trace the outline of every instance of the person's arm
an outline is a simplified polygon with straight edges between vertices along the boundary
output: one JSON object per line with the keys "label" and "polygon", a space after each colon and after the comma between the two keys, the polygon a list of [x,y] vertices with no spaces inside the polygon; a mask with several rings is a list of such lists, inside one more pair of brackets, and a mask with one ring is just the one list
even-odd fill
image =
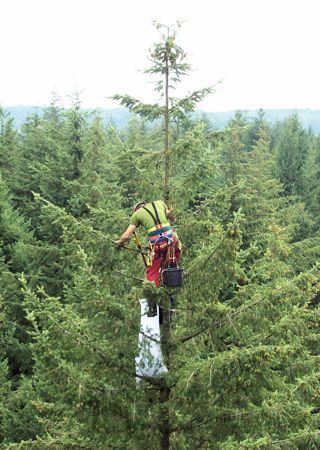
{"label": "person's arm", "polygon": [[130,224],[126,230],[122,235],[119,240],[114,241],[117,246],[121,246],[130,239],[134,231],[136,226],[132,224]]}

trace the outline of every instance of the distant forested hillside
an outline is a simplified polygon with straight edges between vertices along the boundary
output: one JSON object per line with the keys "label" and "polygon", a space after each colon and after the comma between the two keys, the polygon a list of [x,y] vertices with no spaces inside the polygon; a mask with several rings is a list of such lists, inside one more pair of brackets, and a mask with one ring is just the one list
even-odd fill
{"label": "distant forested hillside", "polygon": [[[320,110],[304,109],[268,109],[264,110],[265,115],[265,119],[271,123],[275,123],[291,116],[296,113],[297,114],[302,125],[306,128],[311,128],[312,131],[319,132],[320,130]],[[236,111],[227,111],[225,112],[212,112],[206,113],[209,118],[218,129],[223,128],[234,115],[235,115]],[[242,112],[249,120],[257,116],[258,110],[243,110]]]}
{"label": "distant forested hillside", "polygon": [[[305,128],[309,128],[315,132],[320,132],[320,110],[304,109],[264,109],[265,119],[272,123],[283,120],[295,113],[297,113],[300,121]],[[28,116],[36,113],[41,115],[45,109],[44,107],[26,106],[9,106],[4,109],[9,112],[14,119],[15,127],[20,128]],[[112,121],[116,126],[122,128],[126,126],[130,117],[130,112],[124,108],[114,108],[112,109],[101,109],[101,114],[105,123]],[[195,116],[206,115],[215,128],[220,129],[224,127],[235,114],[237,110],[231,110],[229,111],[212,112],[196,111]],[[249,119],[256,117],[258,110],[242,110],[241,112]]]}

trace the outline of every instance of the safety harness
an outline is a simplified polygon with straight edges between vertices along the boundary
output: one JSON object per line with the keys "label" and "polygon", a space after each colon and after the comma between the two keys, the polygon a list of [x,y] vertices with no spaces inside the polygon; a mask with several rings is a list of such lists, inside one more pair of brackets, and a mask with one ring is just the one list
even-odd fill
{"label": "safety harness", "polygon": [[[176,256],[176,247],[179,242],[169,222],[161,223],[157,209],[154,202],[151,202],[153,212],[144,206],[142,207],[151,217],[155,225],[148,230],[149,249],[148,254],[148,260],[144,259],[145,264],[147,268],[153,266],[154,258],[161,258],[160,263],[158,279],[160,284],[165,287],[170,297],[171,306],[174,307],[175,301],[168,288],[175,287],[181,287],[183,280],[183,269],[179,268]],[[139,242],[137,235],[135,235],[137,246]]]}
{"label": "safety harness", "polygon": [[174,243],[174,233],[170,223],[161,223],[157,209],[153,201],[151,204],[153,208],[154,213],[144,206],[143,209],[146,210],[153,220],[155,225],[150,229],[148,231],[148,235],[150,254],[150,260],[151,264],[156,252],[164,254],[162,268],[177,264],[176,263]]}
{"label": "safety harness", "polygon": [[148,237],[149,243],[153,245],[158,244],[165,242],[169,244],[173,242],[173,238],[174,236],[172,226],[168,223],[161,223],[158,212],[153,201],[151,204],[154,210],[154,214],[147,208],[143,205],[143,209],[150,215],[154,222],[154,226],[148,230]]}

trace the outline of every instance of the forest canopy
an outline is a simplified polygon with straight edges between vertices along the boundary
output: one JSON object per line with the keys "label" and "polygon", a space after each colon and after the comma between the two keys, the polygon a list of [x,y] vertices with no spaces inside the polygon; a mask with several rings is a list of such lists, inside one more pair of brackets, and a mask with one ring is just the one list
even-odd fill
{"label": "forest canopy", "polygon": [[[312,109],[295,109],[290,108],[286,109],[264,109],[264,118],[272,125],[279,121],[283,121],[293,115],[297,114],[301,123],[305,129],[310,129],[316,133],[320,133],[320,111]],[[120,107],[114,108],[100,108],[99,113],[105,127],[111,122],[120,129],[127,127],[132,115],[127,108]],[[28,117],[34,114],[44,115],[46,107],[24,106],[6,106],[5,109],[13,119],[13,124],[15,128],[20,129]],[[236,110],[222,111],[203,111],[197,108],[191,116],[195,119],[205,115],[210,122],[215,129],[223,129],[237,112]],[[240,111],[251,123],[258,114],[258,110],[249,109]],[[85,111],[92,112],[83,108]]]}
{"label": "forest canopy", "polygon": [[[215,95],[210,87],[176,100],[171,90],[160,104],[146,105],[124,93],[114,97],[132,112],[126,127],[119,128],[112,122],[105,124],[99,112],[82,110],[80,98],[75,94],[71,109],[60,108],[55,100],[40,114],[30,114],[17,131],[9,112],[0,108],[0,334],[0,448],[13,449],[183,449],[320,448],[319,272],[320,238],[320,135],[303,125],[296,113],[272,124],[261,109],[252,119],[237,111],[224,127],[217,129],[206,115],[191,115],[202,96]],[[136,355],[140,320],[139,300],[144,294],[144,266],[138,254],[116,248],[113,244],[128,224],[133,204],[140,200],[164,199],[175,209],[175,227],[183,243],[182,264],[186,271],[184,287],[177,291],[175,314],[164,323],[162,345],[169,372],[159,378],[141,380],[137,388],[134,360]],[[166,76],[174,83],[182,83],[190,67],[172,29],[160,28],[160,40],[151,50],[149,73],[159,75],[158,91],[164,92]],[[159,304],[166,308],[165,290],[158,288]]]}

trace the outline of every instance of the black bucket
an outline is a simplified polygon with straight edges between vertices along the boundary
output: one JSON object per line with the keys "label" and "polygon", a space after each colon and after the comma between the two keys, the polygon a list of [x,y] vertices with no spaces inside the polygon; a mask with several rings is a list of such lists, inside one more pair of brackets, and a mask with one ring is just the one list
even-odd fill
{"label": "black bucket", "polygon": [[182,287],[183,283],[183,273],[184,269],[175,267],[169,267],[164,269],[163,268],[162,275],[163,281],[163,285],[167,287]]}

